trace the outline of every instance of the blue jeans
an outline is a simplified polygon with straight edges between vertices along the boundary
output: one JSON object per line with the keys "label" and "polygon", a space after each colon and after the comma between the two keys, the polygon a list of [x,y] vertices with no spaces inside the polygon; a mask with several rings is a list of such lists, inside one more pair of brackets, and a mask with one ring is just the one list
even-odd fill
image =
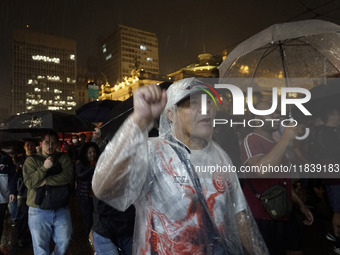
{"label": "blue jeans", "polygon": [[18,202],[16,198],[15,197],[14,201],[8,204],[9,205],[9,209],[11,217],[12,222],[13,221],[16,221],[17,220],[18,210]]}
{"label": "blue jeans", "polygon": [[29,211],[28,222],[32,238],[34,253],[36,255],[51,255],[49,247],[51,237],[55,243],[54,252],[51,254],[58,255],[64,255],[67,249],[71,238],[72,230],[72,224],[70,214],[68,207],[61,208],[54,210],[45,210],[38,208],[33,207],[29,207]]}
{"label": "blue jeans", "polygon": [[[119,255],[118,248],[111,240],[111,239],[104,237],[95,232],[93,232],[93,242],[95,250],[97,255]],[[133,239],[132,235],[130,236],[123,236],[117,237],[117,241],[119,246],[123,252],[124,255],[131,255],[132,253],[132,243]]]}

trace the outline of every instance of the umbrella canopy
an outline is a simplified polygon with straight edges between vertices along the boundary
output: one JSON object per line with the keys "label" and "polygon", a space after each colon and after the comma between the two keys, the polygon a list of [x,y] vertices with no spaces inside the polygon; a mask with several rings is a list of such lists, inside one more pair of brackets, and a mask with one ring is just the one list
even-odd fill
{"label": "umbrella canopy", "polygon": [[26,132],[37,131],[45,129],[52,129],[57,132],[67,133],[76,132],[93,131],[93,127],[75,115],[66,113],[46,110],[47,111],[43,111],[27,113],[10,117],[9,119],[0,130],[5,130],[13,132]]}
{"label": "umbrella canopy", "polygon": [[219,67],[220,78],[252,78],[248,80],[259,78],[307,78],[334,77],[340,74],[340,26],[332,23],[320,20],[307,20],[302,21],[278,24],[271,26],[239,44],[226,58]]}
{"label": "umbrella canopy", "polygon": [[[107,120],[106,120],[100,128],[102,134],[102,138],[108,140],[110,140],[121,125],[128,116],[132,113],[133,109],[133,96],[120,103],[115,107],[114,107],[108,116]],[[158,85],[163,89],[167,89],[172,83],[173,82],[164,82]]]}
{"label": "umbrella canopy", "polygon": [[94,122],[102,122],[106,120],[109,115],[109,114],[114,107],[118,105],[121,101],[108,100],[105,100],[101,101],[93,101],[83,105],[76,110],[76,115],[80,118],[87,121]]}
{"label": "umbrella canopy", "polygon": [[3,131],[0,131],[0,147],[4,147],[13,145],[20,144],[22,145],[25,140],[34,138],[33,137],[32,134],[27,132],[19,133],[15,133]]}

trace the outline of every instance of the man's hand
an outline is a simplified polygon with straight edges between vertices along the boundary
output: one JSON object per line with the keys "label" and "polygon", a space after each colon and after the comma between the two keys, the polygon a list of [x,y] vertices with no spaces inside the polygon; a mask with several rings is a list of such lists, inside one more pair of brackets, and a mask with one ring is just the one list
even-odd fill
{"label": "man's hand", "polygon": [[14,194],[10,194],[9,197],[9,203],[12,203],[15,199],[15,195]]}
{"label": "man's hand", "polygon": [[96,127],[94,132],[93,133],[93,139],[100,139],[101,137],[101,132],[100,128]]}
{"label": "man's hand", "polygon": [[[297,136],[300,134],[301,134],[301,127],[298,125],[294,127],[285,127],[281,138],[282,139],[286,141],[292,141]],[[291,125],[293,125],[292,123]]]}
{"label": "man's hand", "polygon": [[134,94],[134,111],[131,116],[135,122],[143,130],[148,127],[153,120],[159,117],[163,110],[167,102],[166,91],[162,90],[156,85],[150,85],[141,88],[137,90]]}
{"label": "man's hand", "polygon": [[314,217],[310,210],[304,205],[300,207],[301,214],[302,213],[305,217],[305,221],[304,219],[303,224],[308,226],[312,225],[312,224],[314,221]]}
{"label": "man's hand", "polygon": [[47,169],[51,168],[53,165],[53,161],[52,157],[48,157],[44,162],[43,166]]}

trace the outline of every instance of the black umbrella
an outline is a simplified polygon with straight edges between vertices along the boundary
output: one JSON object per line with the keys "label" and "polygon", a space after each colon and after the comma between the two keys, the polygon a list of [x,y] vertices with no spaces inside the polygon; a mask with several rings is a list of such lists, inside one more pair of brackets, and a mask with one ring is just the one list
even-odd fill
{"label": "black umbrella", "polygon": [[28,139],[32,139],[33,138],[32,134],[27,132],[19,133],[15,133],[3,131],[0,131],[0,146],[2,147],[6,147],[15,145],[19,144],[22,146],[24,141]]}
{"label": "black umbrella", "polygon": [[108,100],[104,100],[102,101],[93,101],[83,105],[76,110],[76,115],[80,118],[87,121],[94,122],[102,122],[106,120],[110,113],[113,108],[118,105],[121,101]]}
{"label": "black umbrella", "polygon": [[92,131],[94,130],[92,126],[81,119],[75,115],[66,113],[47,110],[43,111],[33,112],[23,114],[10,117],[0,129],[4,131],[19,132],[28,132],[41,131],[45,129],[51,129],[57,132],[66,133]]}
{"label": "black umbrella", "polygon": [[[126,100],[120,103],[114,108],[112,110],[109,115],[109,116],[102,126],[100,128],[102,134],[102,138],[106,140],[110,140],[121,125],[128,116],[132,113],[133,109],[133,97],[131,97]],[[172,83],[173,82],[164,82],[159,85],[161,88],[166,90]]]}

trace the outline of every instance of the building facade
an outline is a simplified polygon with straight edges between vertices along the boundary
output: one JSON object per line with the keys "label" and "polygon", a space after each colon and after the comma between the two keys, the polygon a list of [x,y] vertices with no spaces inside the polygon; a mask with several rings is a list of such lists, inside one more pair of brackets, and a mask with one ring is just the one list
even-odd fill
{"label": "building facade", "polygon": [[108,83],[101,85],[99,92],[99,100],[114,100],[123,101],[127,99],[132,95],[135,90],[141,87],[150,85],[151,84],[159,84],[163,82],[172,82],[172,78],[164,75],[154,74],[148,73],[138,70],[133,70],[130,76],[125,78],[122,82],[117,83],[112,86]]}
{"label": "building facade", "polygon": [[193,63],[174,72],[167,75],[172,79],[173,83],[174,82],[182,79],[191,77],[208,78],[217,78],[219,74],[218,73],[218,66],[221,64],[222,60],[222,56],[218,55],[212,55],[207,53],[203,53],[203,54],[198,55],[198,60],[194,63]]}
{"label": "building facade", "polygon": [[158,41],[156,34],[149,32],[121,25],[118,25],[117,29],[111,34],[98,40],[97,53],[99,72],[109,84],[116,84],[125,80],[125,77],[130,77],[132,69],[138,69],[148,73],[159,74]]}
{"label": "building facade", "polygon": [[133,92],[140,87],[145,86],[152,84],[159,84],[163,82],[173,82],[177,81],[181,79],[192,77],[207,78],[214,78],[218,77],[218,67],[222,61],[222,55],[213,55],[206,53],[199,55],[196,62],[185,67],[181,68],[177,71],[170,74],[166,75],[155,74],[143,71],[140,69],[132,69],[130,76],[124,78],[123,81],[116,83],[112,85],[108,83],[101,85],[99,93],[99,100],[105,100],[107,99],[124,101],[125,100],[132,96]]}
{"label": "building facade", "polygon": [[74,111],[76,107],[75,92],[77,72],[76,57],[76,41],[71,39],[44,34],[39,33],[28,30],[15,30],[13,34],[12,83],[12,114],[18,114],[26,112],[45,110]]}

